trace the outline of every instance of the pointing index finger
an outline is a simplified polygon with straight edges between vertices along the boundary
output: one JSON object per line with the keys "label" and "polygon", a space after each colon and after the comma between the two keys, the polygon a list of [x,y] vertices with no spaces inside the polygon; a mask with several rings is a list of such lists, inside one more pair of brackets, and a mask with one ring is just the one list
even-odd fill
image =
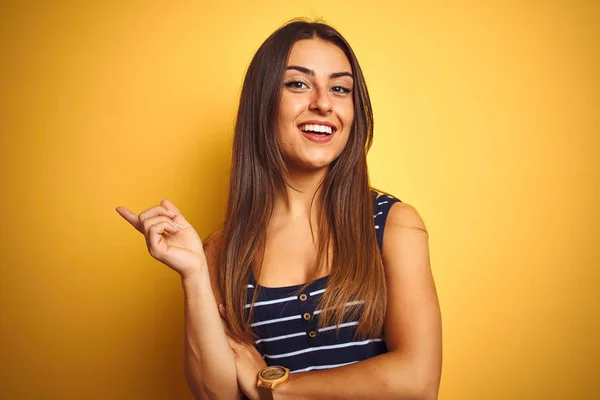
{"label": "pointing index finger", "polygon": [[122,206],[120,206],[116,208],[117,212],[135,228],[139,231],[140,231],[139,226],[139,220],[138,215],[137,215],[126,208]]}

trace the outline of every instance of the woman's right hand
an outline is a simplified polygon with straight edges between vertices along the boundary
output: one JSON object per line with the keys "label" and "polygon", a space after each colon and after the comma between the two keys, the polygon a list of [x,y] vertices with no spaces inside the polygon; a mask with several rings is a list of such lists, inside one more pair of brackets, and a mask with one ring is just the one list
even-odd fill
{"label": "woman's right hand", "polygon": [[159,205],[150,208],[137,215],[121,205],[115,210],[136,229],[144,235],[149,253],[154,258],[162,262],[180,274],[183,279],[197,272],[206,265],[206,260],[201,239],[195,230],[186,220],[174,204],[167,199],[163,199]]}

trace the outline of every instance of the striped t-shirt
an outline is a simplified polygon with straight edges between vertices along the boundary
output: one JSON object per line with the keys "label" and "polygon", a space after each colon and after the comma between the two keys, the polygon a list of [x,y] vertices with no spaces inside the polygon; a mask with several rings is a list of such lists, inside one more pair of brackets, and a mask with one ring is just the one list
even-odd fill
{"label": "striped t-shirt", "polygon": [[[349,321],[340,325],[338,337],[334,325],[317,329],[318,314],[322,311],[317,308],[320,297],[326,289],[328,276],[325,276],[310,283],[302,293],[297,292],[303,285],[272,288],[273,287],[259,287],[256,301],[254,306],[251,326],[258,338],[254,343],[268,365],[281,365],[289,368],[291,373],[332,368],[354,363],[387,352],[383,338],[374,338],[363,340],[357,340],[353,338],[358,321]],[[374,224],[378,245],[381,252],[385,221],[392,204],[401,200],[385,194],[377,198],[378,193],[373,191],[374,213]],[[257,283],[252,275],[248,285],[247,303],[251,302]],[[245,308],[251,307],[248,303]]]}

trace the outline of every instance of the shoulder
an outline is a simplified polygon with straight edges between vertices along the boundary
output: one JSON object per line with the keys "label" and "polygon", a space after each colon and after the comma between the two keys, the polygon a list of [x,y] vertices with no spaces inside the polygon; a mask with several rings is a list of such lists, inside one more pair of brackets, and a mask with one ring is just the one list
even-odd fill
{"label": "shoulder", "polygon": [[419,269],[424,271],[429,269],[429,234],[423,219],[415,207],[407,203],[401,202],[397,202],[392,205],[387,218],[382,251],[382,256],[386,270],[389,273]]}
{"label": "shoulder", "polygon": [[392,205],[389,212],[386,223],[392,226],[410,228],[427,233],[427,230],[423,219],[415,207],[407,203],[398,201]]}
{"label": "shoulder", "polygon": [[377,204],[386,203],[380,207],[386,207],[384,218],[385,229],[382,233],[382,240],[381,252],[385,268],[387,273],[415,267],[415,265],[426,266],[429,256],[429,235],[424,221],[417,209],[412,204],[402,201],[391,193],[375,189]]}
{"label": "shoulder", "polygon": [[402,226],[406,228],[412,228],[426,232],[427,232],[424,222],[422,218],[414,206],[408,203],[404,202],[398,197],[390,193],[374,188],[372,189],[376,194],[376,200],[380,201],[389,199],[393,201],[387,214],[386,221],[386,225]]}

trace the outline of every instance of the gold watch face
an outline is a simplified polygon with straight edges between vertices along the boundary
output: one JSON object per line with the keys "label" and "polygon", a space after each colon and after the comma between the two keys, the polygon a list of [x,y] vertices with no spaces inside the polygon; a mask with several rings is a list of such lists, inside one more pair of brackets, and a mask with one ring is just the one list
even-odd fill
{"label": "gold watch face", "polygon": [[281,378],[286,375],[286,370],[282,367],[276,366],[272,366],[274,367],[269,367],[264,369],[260,374],[261,378],[268,380],[275,380]]}

